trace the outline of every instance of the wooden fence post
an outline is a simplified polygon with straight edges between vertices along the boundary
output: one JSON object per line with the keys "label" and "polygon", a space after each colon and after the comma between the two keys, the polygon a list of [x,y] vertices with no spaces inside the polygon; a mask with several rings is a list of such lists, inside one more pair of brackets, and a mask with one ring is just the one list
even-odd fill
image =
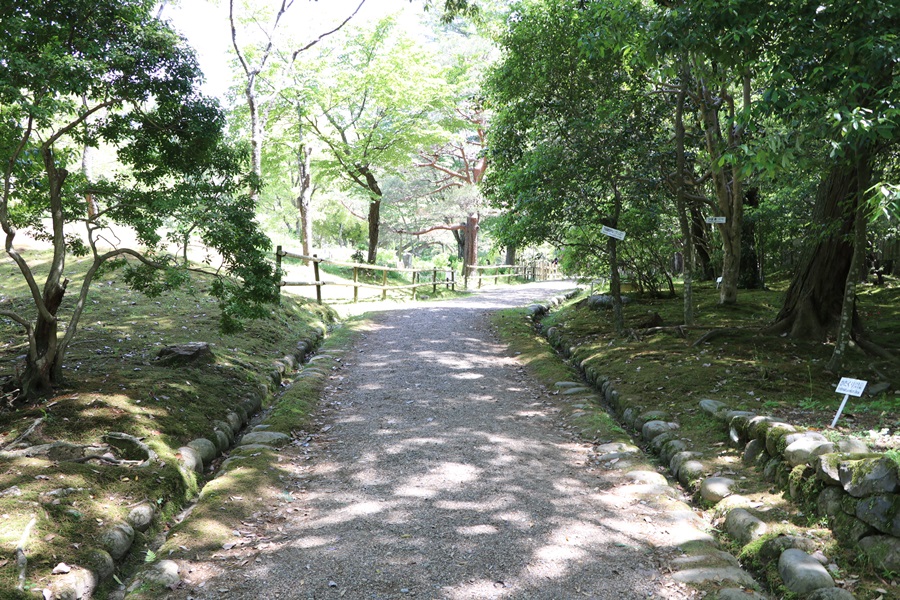
{"label": "wooden fence post", "polygon": [[412,278],[412,299],[415,301],[417,298],[417,287],[416,287],[418,280],[418,271],[413,271]]}
{"label": "wooden fence post", "polygon": [[437,269],[435,266],[433,269],[432,278],[433,290],[433,294],[436,294],[437,286],[437,278],[436,280],[437,274]]}
{"label": "wooden fence post", "polygon": [[278,279],[277,286],[278,284],[278,292],[279,302],[280,304],[282,281],[283,283],[282,268],[282,246],[278,245],[276,249],[276,276]]}
{"label": "wooden fence post", "polygon": [[321,306],[322,302],[322,295],[321,284],[319,278],[320,277],[319,270],[319,262],[317,259],[317,255],[313,253],[313,261],[314,279],[316,290],[317,301]]}
{"label": "wooden fence post", "polygon": [[354,303],[358,302],[358,292],[359,288],[358,283],[358,267],[353,266],[353,271],[354,293]]}
{"label": "wooden fence post", "polygon": [[383,270],[382,285],[382,289],[383,287],[382,295],[382,299],[383,301],[387,299],[387,270]]}
{"label": "wooden fence post", "polygon": [[450,268],[450,287],[452,292],[455,292],[455,269]]}

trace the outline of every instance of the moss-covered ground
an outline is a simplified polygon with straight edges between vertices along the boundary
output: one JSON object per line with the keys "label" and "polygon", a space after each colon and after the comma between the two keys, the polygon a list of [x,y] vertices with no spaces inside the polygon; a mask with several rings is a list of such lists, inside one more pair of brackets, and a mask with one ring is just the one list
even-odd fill
{"label": "moss-covered ground", "polygon": [[[36,522],[24,545],[28,563],[24,589],[41,589],[48,583],[51,569],[61,562],[79,564],[105,524],[123,519],[134,504],[150,501],[158,507],[160,526],[138,536],[130,561],[141,561],[164,525],[197,495],[205,477],[185,473],[177,467],[177,449],[197,437],[212,437],[214,421],[258,391],[273,371],[274,361],[294,351],[297,343],[327,329],[335,318],[331,310],[286,294],[279,306],[272,305],[268,318],[248,322],[244,331],[227,335],[219,332],[217,302],[206,293],[209,281],[197,278],[186,288],[151,299],[129,289],[116,271],[97,279],[90,293],[79,330],[64,361],[65,384],[50,395],[29,403],[14,402],[13,382],[27,348],[22,328],[0,317],[0,389],[0,449],[5,449],[37,422],[25,441],[32,446],[59,441],[82,445],[101,444],[104,433],[121,432],[143,439],[162,459],[150,467],[139,469],[96,461],[73,462],[23,457],[0,457],[0,598],[16,598],[18,572],[14,553],[31,518]],[[215,356],[213,363],[195,366],[167,367],[154,360],[161,347],[186,342],[208,342]],[[34,314],[23,280],[10,260],[0,264],[3,301],[23,315]],[[280,430],[300,429],[317,396],[301,385],[293,393],[297,400],[279,407]],[[69,314],[85,262],[69,261],[70,283],[60,314]],[[42,262],[39,254],[28,257],[33,263]]]}

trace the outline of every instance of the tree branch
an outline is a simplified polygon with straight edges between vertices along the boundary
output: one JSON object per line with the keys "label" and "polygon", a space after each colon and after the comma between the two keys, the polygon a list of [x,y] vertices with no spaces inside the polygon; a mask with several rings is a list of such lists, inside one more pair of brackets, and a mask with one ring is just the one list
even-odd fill
{"label": "tree branch", "polygon": [[395,229],[393,233],[409,235],[419,236],[438,230],[456,231],[465,229],[467,225],[461,224],[463,225],[439,225],[415,232],[403,230]]}
{"label": "tree branch", "polygon": [[365,2],[365,0],[361,0],[360,4],[357,7],[352,14],[348,17],[334,29],[324,33],[314,40],[297,50],[292,54],[291,61],[296,61],[298,55],[303,52],[311,48],[326,37],[335,33],[341,29],[345,25],[357,14]]}

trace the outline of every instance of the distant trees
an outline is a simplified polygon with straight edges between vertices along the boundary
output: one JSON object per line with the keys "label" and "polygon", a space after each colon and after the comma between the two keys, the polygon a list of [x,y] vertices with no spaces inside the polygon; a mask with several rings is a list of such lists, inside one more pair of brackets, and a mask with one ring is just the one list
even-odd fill
{"label": "distant trees", "polygon": [[322,145],[326,155],[318,163],[323,175],[364,196],[368,202],[368,241],[367,262],[375,263],[381,222],[382,180],[409,165],[411,157],[418,148],[440,143],[445,135],[438,120],[452,97],[436,61],[397,29],[393,20],[387,17],[370,30],[364,30],[344,39],[340,48],[332,48],[320,55],[315,79],[310,90],[310,97],[314,108],[303,115],[310,131]]}
{"label": "distant trees", "polygon": [[[852,331],[865,344],[853,312],[853,286],[863,276],[866,229],[874,204],[894,198],[898,103],[896,82],[899,49],[895,42],[900,8],[873,0],[861,3],[840,1],[826,5],[738,0],[726,3],[695,0],[649,4],[627,0],[603,0],[591,3],[526,0],[510,7],[508,29],[500,43],[506,53],[487,84],[489,106],[497,112],[488,144],[493,168],[485,186],[493,202],[507,210],[505,234],[521,240],[549,240],[572,248],[583,247],[600,225],[612,223],[618,198],[623,209],[642,207],[639,214],[667,213],[677,217],[684,257],[703,271],[703,215],[719,217],[721,304],[735,303],[739,285],[758,285],[768,244],[783,243],[772,227],[798,230],[805,222],[813,227],[804,234],[809,249],[792,282],[774,328],[795,336],[819,339]],[[627,245],[644,243],[629,217]],[[814,180],[821,181],[814,199],[805,194]],[[688,298],[693,264],[685,271]],[[768,231],[760,230],[759,219],[767,219]],[[687,297],[685,319],[691,319]]]}
{"label": "distant trees", "polygon": [[[1,306],[0,315],[21,325],[29,342],[20,389],[26,398],[47,392],[61,381],[63,357],[76,332],[92,281],[104,265],[132,258],[125,277],[133,286],[153,294],[182,281],[184,264],[162,251],[162,225],[196,233],[221,255],[224,270],[215,274],[212,290],[222,303],[224,327],[236,327],[241,317],[262,315],[262,304],[278,298],[271,265],[264,259],[269,240],[258,230],[246,180],[246,156],[224,141],[224,116],[217,103],[198,94],[199,71],[192,51],[167,25],[154,17],[155,2],[144,0],[62,0],[51,3],[25,0],[0,7],[0,153],[3,177],[0,216],[6,256],[16,264],[31,293],[31,307]],[[90,180],[79,170],[80,148],[99,146],[115,149],[120,170],[95,174]],[[21,228],[53,243],[49,266],[38,270],[17,247],[16,236]],[[121,247],[101,251],[97,243],[106,225],[116,223],[132,227],[144,249]],[[61,314],[70,281],[65,265],[68,255],[93,256],[74,304]],[[79,222],[85,226],[86,243],[68,227]]]}

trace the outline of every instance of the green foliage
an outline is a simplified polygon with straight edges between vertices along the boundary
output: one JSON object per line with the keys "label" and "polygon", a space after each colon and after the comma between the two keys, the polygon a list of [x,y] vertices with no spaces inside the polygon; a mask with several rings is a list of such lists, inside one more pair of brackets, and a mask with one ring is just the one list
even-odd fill
{"label": "green foliage", "polygon": [[[106,261],[127,257],[143,264],[129,269],[128,281],[154,295],[184,280],[160,246],[164,226],[185,243],[194,232],[221,258],[213,288],[222,305],[225,327],[234,327],[240,319],[262,314],[262,305],[278,299],[272,266],[267,262],[268,240],[258,229],[248,191],[247,152],[229,145],[223,134],[224,116],[216,101],[203,97],[197,90],[201,75],[192,50],[167,24],[154,17],[156,4],[147,0],[63,0],[51,3],[28,0],[0,8],[0,155],[5,183],[0,207],[0,225],[6,235],[6,249],[35,293],[38,288],[31,265],[15,248],[16,229],[25,228],[55,247],[43,294],[34,293],[35,328],[44,339],[31,338],[26,379],[39,378],[43,388],[57,375],[62,358],[78,323],[83,306],[77,305],[68,319],[63,343],[55,344],[59,300],[66,291],[65,266],[67,254],[94,256],[80,291],[82,303],[93,278]],[[94,182],[78,171],[77,162],[85,146],[108,148],[116,154],[118,164]],[[97,243],[109,225],[130,227],[148,252],[115,244],[111,251],[99,249]],[[82,221],[87,237],[67,235],[64,228]],[[30,320],[17,314],[20,324]]]}

